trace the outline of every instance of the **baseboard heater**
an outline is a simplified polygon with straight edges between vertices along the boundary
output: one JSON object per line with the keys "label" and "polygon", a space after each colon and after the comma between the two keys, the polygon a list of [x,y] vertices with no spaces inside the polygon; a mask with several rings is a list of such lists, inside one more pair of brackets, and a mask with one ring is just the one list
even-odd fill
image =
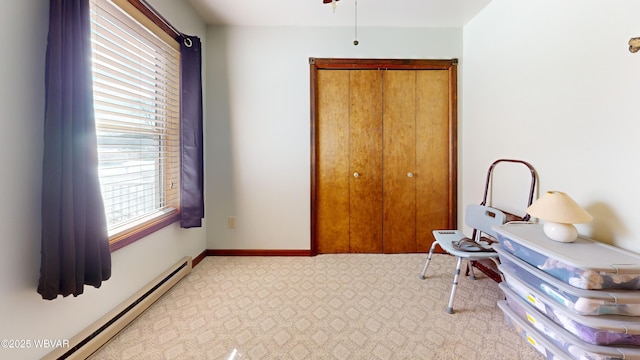
{"label": "baseboard heater", "polygon": [[70,347],[58,348],[45,356],[42,360],[65,359],[86,359],[90,356],[135,319],[192,270],[192,257],[185,257],[178,262],[132,296],[68,341]]}

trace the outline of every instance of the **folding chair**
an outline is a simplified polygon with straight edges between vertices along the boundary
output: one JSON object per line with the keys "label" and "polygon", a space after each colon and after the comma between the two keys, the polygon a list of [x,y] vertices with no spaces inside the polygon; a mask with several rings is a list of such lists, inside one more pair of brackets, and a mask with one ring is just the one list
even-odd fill
{"label": "folding chair", "polygon": [[[465,223],[470,227],[474,229],[473,234],[471,239],[465,236],[463,232],[459,230],[434,230],[433,233],[435,240],[431,247],[425,264],[422,272],[419,277],[424,279],[435,248],[439,244],[442,249],[457,258],[457,262],[449,301],[446,311],[451,315],[453,312],[453,303],[461,268],[462,260],[475,261],[485,259],[491,259],[497,263],[498,254],[491,249],[491,244],[496,240],[496,233],[490,228],[494,225],[501,225],[505,223],[507,217],[505,213],[498,209],[483,205],[472,204],[467,206],[465,214]],[[482,233],[493,237],[493,241],[482,236]],[[473,266],[469,266],[472,278],[475,279],[473,271]]]}

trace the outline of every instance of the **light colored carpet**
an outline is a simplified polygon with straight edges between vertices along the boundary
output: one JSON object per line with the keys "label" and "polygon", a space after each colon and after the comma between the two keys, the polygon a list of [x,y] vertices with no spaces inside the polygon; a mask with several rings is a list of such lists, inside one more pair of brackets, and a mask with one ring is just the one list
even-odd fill
{"label": "light colored carpet", "polygon": [[497,284],[477,270],[478,279],[461,278],[454,306],[455,314],[445,313],[455,264],[454,258],[447,255],[435,255],[425,281],[417,278],[426,258],[424,254],[377,255],[369,254],[339,254],[310,257],[207,257],[187,277],[94,355],[93,359],[399,359],[543,359],[539,354],[504,323],[504,318],[496,303],[503,296]]}

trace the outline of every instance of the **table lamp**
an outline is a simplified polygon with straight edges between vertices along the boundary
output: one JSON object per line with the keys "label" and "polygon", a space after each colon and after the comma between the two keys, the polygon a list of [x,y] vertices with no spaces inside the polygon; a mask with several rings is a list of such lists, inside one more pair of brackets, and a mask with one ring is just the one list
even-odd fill
{"label": "table lamp", "polygon": [[593,217],[573,200],[569,195],[559,191],[548,191],[531,205],[527,209],[528,214],[537,218],[545,221],[543,228],[545,235],[551,239],[560,242],[572,242],[576,240],[578,235],[577,230],[573,224],[586,223],[592,221]]}

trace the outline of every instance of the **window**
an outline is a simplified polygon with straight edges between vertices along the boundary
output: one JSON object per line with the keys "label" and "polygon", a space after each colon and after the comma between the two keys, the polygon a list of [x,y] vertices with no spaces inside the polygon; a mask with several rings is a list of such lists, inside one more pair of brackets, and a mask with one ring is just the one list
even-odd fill
{"label": "window", "polygon": [[106,212],[110,243],[129,242],[145,235],[150,229],[168,224],[176,219],[180,206],[180,166],[179,131],[180,109],[180,79],[179,72],[180,56],[178,43],[155,25],[126,1],[92,0],[91,5],[92,49],[93,53],[93,87],[99,162],[99,175]]}

